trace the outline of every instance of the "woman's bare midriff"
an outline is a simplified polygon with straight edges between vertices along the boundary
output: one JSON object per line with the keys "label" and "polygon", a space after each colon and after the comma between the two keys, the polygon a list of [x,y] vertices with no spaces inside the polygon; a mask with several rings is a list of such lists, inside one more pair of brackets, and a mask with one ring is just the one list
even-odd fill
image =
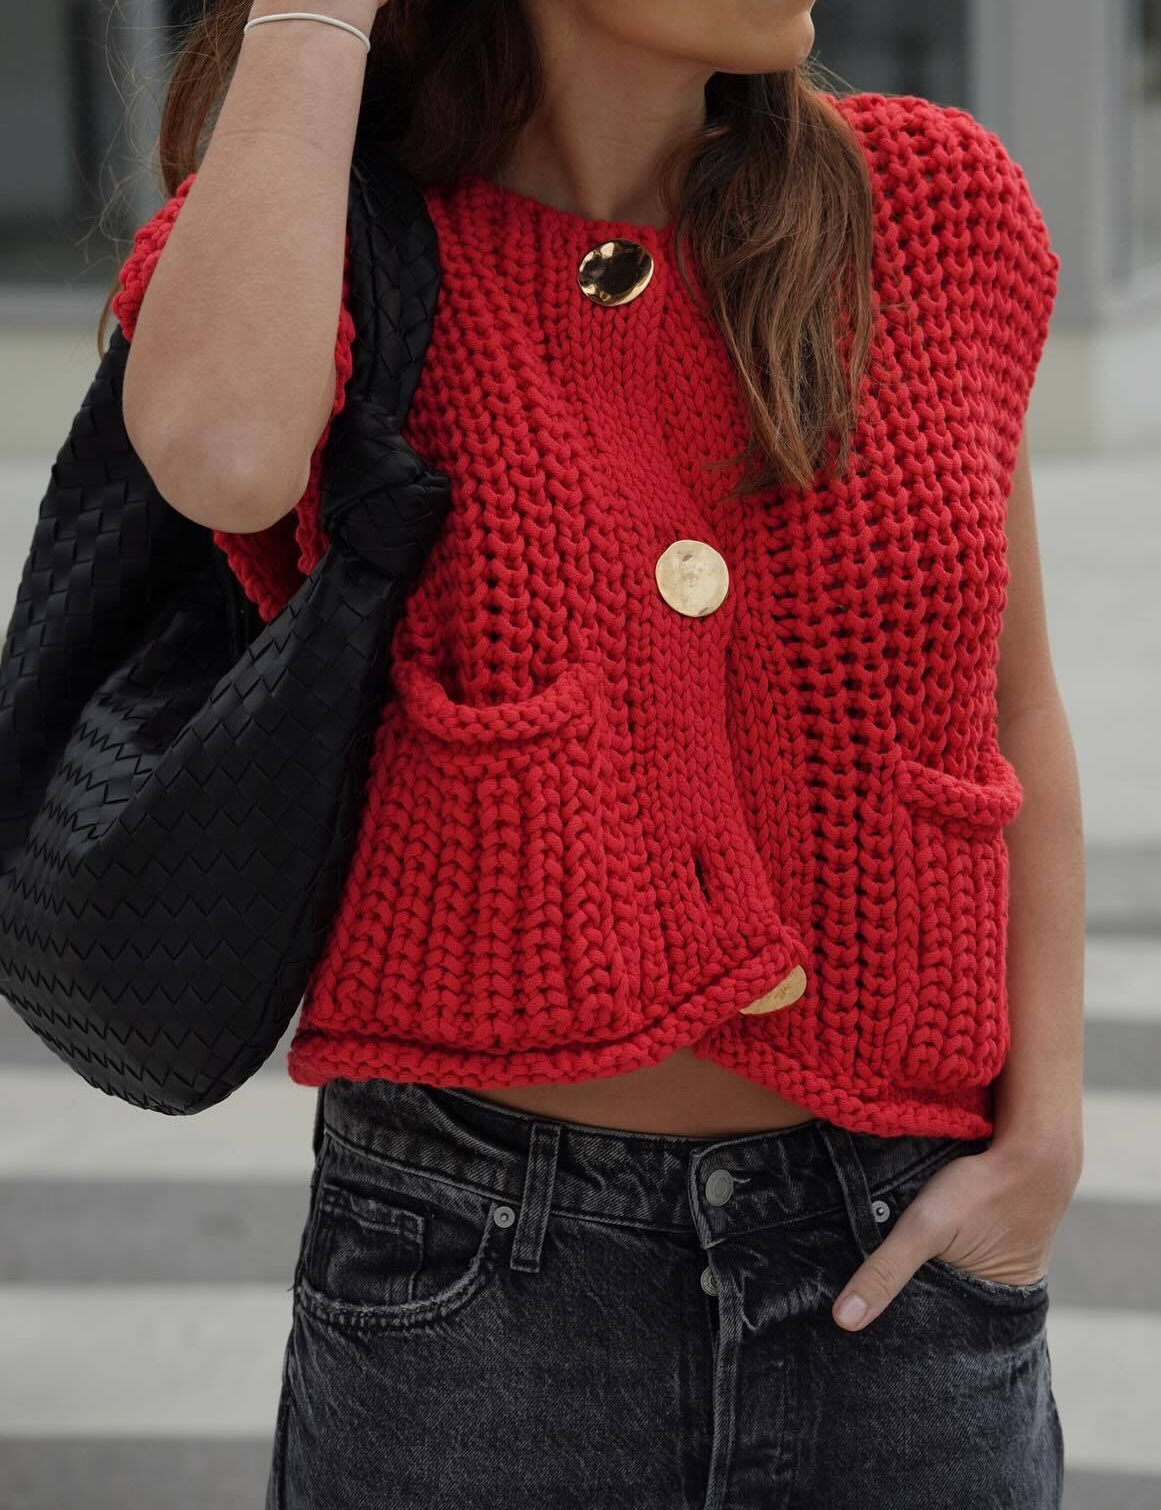
{"label": "woman's bare midriff", "polygon": [[811,1120],[816,1113],[709,1060],[698,1058],[688,1048],[674,1051],[656,1065],[615,1076],[562,1085],[535,1085],[473,1090],[473,1094],[524,1111],[585,1124],[628,1131],[725,1137],[780,1128]]}

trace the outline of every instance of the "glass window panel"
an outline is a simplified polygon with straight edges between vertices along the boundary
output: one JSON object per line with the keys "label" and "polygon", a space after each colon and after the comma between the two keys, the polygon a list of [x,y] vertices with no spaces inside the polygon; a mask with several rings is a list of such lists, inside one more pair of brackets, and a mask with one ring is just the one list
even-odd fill
{"label": "glass window panel", "polygon": [[943,0],[936,6],[928,0],[880,0],[872,6],[864,0],[830,0],[815,7],[816,60],[857,90],[914,94],[946,104],[968,107],[968,0]]}
{"label": "glass window panel", "polygon": [[153,189],[147,160],[153,145],[134,118],[134,105],[158,95],[157,65],[148,58],[167,42],[166,26],[156,23],[166,12],[120,0],[25,0],[2,8],[0,19],[0,283],[104,291],[111,285],[131,231],[147,211],[141,200],[141,182]]}

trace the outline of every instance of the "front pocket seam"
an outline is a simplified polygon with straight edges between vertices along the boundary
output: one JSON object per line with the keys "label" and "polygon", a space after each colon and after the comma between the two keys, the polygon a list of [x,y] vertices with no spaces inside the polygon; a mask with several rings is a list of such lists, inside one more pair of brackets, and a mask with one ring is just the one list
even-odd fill
{"label": "front pocket seam", "polygon": [[987,1298],[1008,1299],[1037,1299],[1047,1293],[1048,1274],[1033,1282],[1022,1284],[1013,1284],[991,1280],[955,1265],[936,1254],[923,1261],[925,1265],[944,1275],[953,1282],[965,1285],[971,1292],[980,1294]]}
{"label": "front pocket seam", "polygon": [[[907,873],[915,888],[913,931],[916,973],[908,1008],[899,1014],[904,1028],[890,1075],[902,1090],[925,1090],[987,1085],[997,1074],[1007,1049],[1006,988],[1000,956],[1006,951],[1009,862],[1004,828],[1021,805],[1022,790],[1016,780],[982,783],[904,758],[895,767],[895,789],[906,850]],[[991,762],[1000,777],[1012,767],[997,753]],[[988,981],[988,994],[970,988],[972,982]],[[944,992],[951,996],[944,1013]]]}
{"label": "front pocket seam", "polygon": [[322,1200],[325,1193],[328,1172],[334,1158],[333,1142],[324,1124],[323,1133],[311,1178],[309,1206],[294,1273],[293,1287],[297,1292],[307,1267],[319,1262],[325,1262],[328,1257],[333,1228],[321,1222]]}
{"label": "front pocket seam", "polygon": [[923,813],[933,822],[959,824],[984,831],[1001,830],[1013,820],[1022,805],[1023,793],[1013,767],[1003,756],[994,756],[993,763],[1006,780],[983,782],[957,775],[921,761],[904,757],[899,759],[895,768],[895,781],[900,800],[913,813]]}
{"label": "front pocket seam", "polygon": [[361,1305],[332,1298],[317,1290],[304,1275],[302,1282],[300,1299],[304,1310],[324,1322],[354,1331],[372,1331],[404,1328],[411,1323],[442,1319],[457,1312],[480,1292],[492,1276],[492,1251],[493,1234],[496,1229],[493,1204],[489,1208],[480,1243],[465,1272],[453,1285],[436,1295],[387,1305]]}
{"label": "front pocket seam", "polygon": [[534,740],[564,729],[579,719],[591,724],[597,717],[596,699],[600,689],[597,669],[587,661],[573,661],[554,681],[526,698],[488,704],[471,704],[455,701],[435,675],[416,661],[397,660],[392,669],[393,683],[405,717],[418,730],[451,746]]}

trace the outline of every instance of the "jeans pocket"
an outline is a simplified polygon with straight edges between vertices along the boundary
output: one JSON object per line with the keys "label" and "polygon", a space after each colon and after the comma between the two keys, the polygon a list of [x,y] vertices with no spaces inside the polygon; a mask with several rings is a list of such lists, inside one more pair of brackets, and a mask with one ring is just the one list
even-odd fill
{"label": "jeans pocket", "polygon": [[983,1299],[988,1300],[1046,1303],[1048,1296],[1048,1275],[1044,1274],[1033,1281],[1016,1283],[991,1279],[955,1265],[940,1257],[936,1256],[925,1261],[924,1267],[934,1270]]}
{"label": "jeans pocket", "polygon": [[360,1330],[417,1325],[446,1317],[470,1303],[486,1287],[494,1272],[493,1245],[497,1233],[512,1222],[512,1210],[486,1195],[415,1169],[394,1166],[341,1141],[327,1130],[319,1156],[319,1173],[296,1291],[297,1303],[305,1313],[332,1327]]}
{"label": "jeans pocket", "polygon": [[[903,1212],[937,1171],[955,1158],[983,1152],[989,1145],[989,1138],[963,1139],[948,1137],[929,1140],[933,1147],[886,1187],[875,1191],[874,1213],[880,1226],[881,1237],[885,1238]],[[1018,1283],[994,1280],[952,1263],[938,1255],[923,1261],[916,1273],[938,1287],[951,1288],[969,1300],[994,1304],[1038,1307],[1048,1302],[1048,1274],[1028,1282]]]}

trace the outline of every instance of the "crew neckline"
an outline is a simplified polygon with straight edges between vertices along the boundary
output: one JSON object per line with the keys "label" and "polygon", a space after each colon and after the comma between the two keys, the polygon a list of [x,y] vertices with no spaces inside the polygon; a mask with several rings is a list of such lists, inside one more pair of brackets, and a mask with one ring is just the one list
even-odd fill
{"label": "crew neckline", "polygon": [[661,226],[645,223],[589,217],[550,205],[518,190],[485,177],[477,170],[468,168],[463,175],[467,188],[478,200],[503,209],[510,214],[534,220],[543,225],[552,224],[563,230],[594,240],[606,240],[619,237],[646,244],[665,245],[672,241],[677,222],[672,220]]}

